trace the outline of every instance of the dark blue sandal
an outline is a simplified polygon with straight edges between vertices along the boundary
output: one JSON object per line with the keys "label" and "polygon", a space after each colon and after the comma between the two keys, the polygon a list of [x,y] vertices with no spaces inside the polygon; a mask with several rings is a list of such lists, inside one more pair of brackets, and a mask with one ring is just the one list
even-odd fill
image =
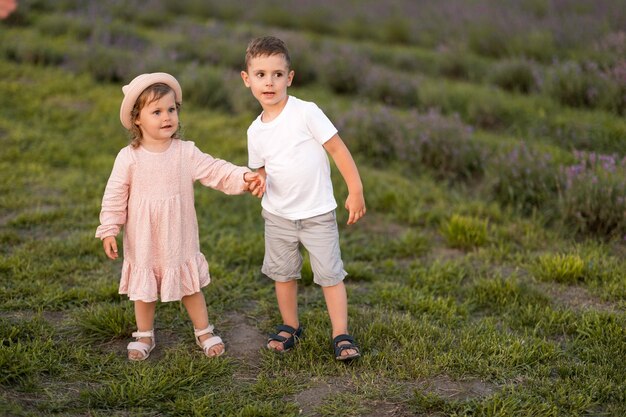
{"label": "dark blue sandal", "polygon": [[[333,344],[335,356],[336,360],[344,361],[354,359],[360,357],[360,351],[358,346],[357,346],[353,337],[349,335],[345,334],[341,334],[333,339]],[[343,350],[354,350],[357,352],[350,354],[346,355],[342,355]],[[349,342],[344,344],[338,344],[345,341]]]}
{"label": "dark blue sandal", "polygon": [[[274,351],[281,353],[287,352],[292,349],[299,340],[303,338],[303,329],[300,325],[297,330],[288,325],[283,324],[276,327],[276,333],[269,334],[269,337],[267,343],[267,348]],[[283,344],[283,350],[278,350],[272,347],[268,344],[273,341],[277,341]],[[281,332],[288,332],[291,336],[287,337],[277,334]]]}

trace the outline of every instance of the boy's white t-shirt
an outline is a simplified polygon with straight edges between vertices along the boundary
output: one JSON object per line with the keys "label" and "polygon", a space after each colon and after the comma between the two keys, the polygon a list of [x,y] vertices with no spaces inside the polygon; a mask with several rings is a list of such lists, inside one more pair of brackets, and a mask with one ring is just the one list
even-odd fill
{"label": "boy's white t-shirt", "polygon": [[264,167],[267,174],[266,191],[262,200],[262,207],[269,212],[290,220],[299,220],[323,214],[335,209],[337,204],[334,198],[330,172],[330,164],[323,144],[337,133],[337,129],[315,103],[304,101],[290,95],[284,108],[274,120],[266,123],[261,121],[261,115],[247,128],[248,139],[249,167],[253,169]]}

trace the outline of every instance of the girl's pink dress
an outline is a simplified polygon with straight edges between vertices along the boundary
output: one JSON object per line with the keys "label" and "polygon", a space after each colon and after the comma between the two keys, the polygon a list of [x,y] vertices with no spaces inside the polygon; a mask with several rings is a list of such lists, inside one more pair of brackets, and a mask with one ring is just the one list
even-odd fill
{"label": "girl's pink dress", "polygon": [[210,282],[209,267],[204,255],[200,252],[198,227],[194,203],[193,181],[199,180],[203,185],[231,194],[242,194],[246,185],[242,177],[250,170],[210,156],[202,152],[191,141],[173,140],[169,148],[161,153],[152,153],[141,147],[134,149],[128,146],[119,152],[105,190],[100,217],[101,225],[97,228],[96,237],[116,236],[124,224],[124,235],[123,240],[124,256],[119,293],[128,295],[130,299],[151,302],[160,299],[164,301],[174,301],[198,292]]}

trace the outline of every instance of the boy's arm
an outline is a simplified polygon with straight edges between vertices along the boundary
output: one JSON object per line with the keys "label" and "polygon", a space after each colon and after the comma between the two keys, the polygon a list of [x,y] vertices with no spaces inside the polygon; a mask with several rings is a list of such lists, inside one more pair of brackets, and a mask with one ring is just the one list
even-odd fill
{"label": "boy's arm", "polygon": [[337,133],[332,138],[325,142],[323,146],[333,159],[336,165],[343,177],[347,185],[349,193],[345,203],[345,207],[349,212],[349,216],[347,224],[355,224],[359,219],[365,215],[366,209],[362,184],[358,170],[351,154],[345,144],[341,139]]}

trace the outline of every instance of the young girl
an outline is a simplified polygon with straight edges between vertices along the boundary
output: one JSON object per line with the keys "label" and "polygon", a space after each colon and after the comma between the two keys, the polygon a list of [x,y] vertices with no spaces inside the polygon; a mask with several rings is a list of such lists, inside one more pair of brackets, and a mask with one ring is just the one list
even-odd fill
{"label": "young girl", "polygon": [[120,111],[121,124],[131,132],[132,142],[118,153],[104,193],[100,222],[95,235],[102,240],[105,253],[111,260],[118,257],[116,237],[122,225],[125,229],[123,239],[124,256],[119,293],[128,295],[135,305],[135,314],[138,331],[131,334],[137,340],[128,344],[128,359],[135,361],[145,360],[156,345],[153,325],[157,298],[164,302],[182,300],[193,324],[197,343],[210,358],[224,354],[225,348],[221,337],[213,335],[214,326],[209,324],[206,303],[201,289],[210,283],[208,263],[199,248],[198,226],[194,205],[193,182],[199,180],[203,185],[231,194],[240,194],[246,191],[261,197],[265,187],[264,178],[246,169],[203,153],[191,142],[180,139],[179,111],[182,100],[181,86],[174,77],[165,73],[151,73],[138,76],[122,89],[124,96]]}

